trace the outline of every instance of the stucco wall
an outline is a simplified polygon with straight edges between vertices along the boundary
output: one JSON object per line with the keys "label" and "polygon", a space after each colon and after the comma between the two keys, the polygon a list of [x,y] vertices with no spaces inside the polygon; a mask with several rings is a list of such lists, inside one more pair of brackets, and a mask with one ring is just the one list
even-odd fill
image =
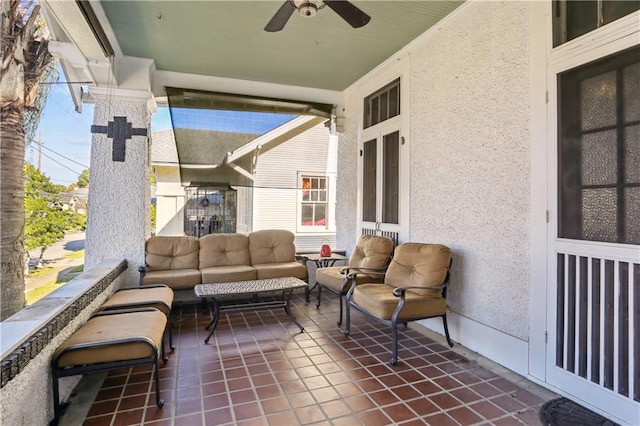
{"label": "stucco wall", "polygon": [[[524,340],[528,337],[530,170],[528,2],[473,2],[464,5],[437,27],[426,33],[409,53],[411,178],[410,201],[410,240],[443,243],[455,250],[449,301],[452,311],[483,324]],[[357,218],[354,214],[356,205],[357,121],[349,107],[363,101],[349,96],[346,109],[347,127],[340,142],[338,238],[353,241]]]}
{"label": "stucco wall", "polygon": [[[130,285],[137,284],[139,279],[137,267],[144,264],[144,249],[146,240],[150,235],[150,202],[149,145],[147,136],[134,136],[126,142],[125,162],[112,161],[113,141],[102,133],[94,133],[92,137],[91,152],[91,179],[87,220],[85,267],[89,268],[106,259],[115,258],[125,258],[129,263],[127,278]],[[105,126],[117,116],[125,116],[134,128],[148,128],[150,120],[150,112],[146,102],[135,102],[115,101],[107,99],[96,101],[94,109],[94,125]]]}

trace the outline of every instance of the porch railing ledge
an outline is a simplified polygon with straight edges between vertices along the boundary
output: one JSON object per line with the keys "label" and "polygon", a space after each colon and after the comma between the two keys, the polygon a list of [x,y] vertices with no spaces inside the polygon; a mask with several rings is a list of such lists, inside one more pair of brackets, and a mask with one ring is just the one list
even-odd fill
{"label": "porch railing ledge", "polygon": [[0,377],[0,389],[21,372],[30,361],[36,357],[60,332],[119,277],[128,267],[127,261],[123,259],[109,259],[84,272],[58,289],[0,323],[0,346],[1,350]]}

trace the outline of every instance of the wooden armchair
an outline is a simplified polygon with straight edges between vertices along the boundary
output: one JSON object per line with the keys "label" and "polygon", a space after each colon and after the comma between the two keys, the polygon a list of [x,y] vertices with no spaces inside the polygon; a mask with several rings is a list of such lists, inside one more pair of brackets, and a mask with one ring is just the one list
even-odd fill
{"label": "wooden armchair", "polygon": [[342,266],[322,268],[317,269],[316,280],[318,286],[317,303],[316,307],[319,308],[321,303],[322,290],[325,289],[339,296],[340,312],[338,326],[342,325],[343,311],[343,296],[347,294],[353,280],[359,283],[370,282],[382,282],[386,269],[392,256],[394,245],[392,240],[387,237],[372,235],[365,235],[360,237],[346,267]]}
{"label": "wooden armchair", "polygon": [[405,243],[397,246],[392,260],[384,276],[384,283],[360,283],[354,279],[346,298],[346,326],[344,332],[345,336],[350,334],[350,309],[354,308],[369,317],[380,321],[391,326],[392,338],[392,353],[391,364],[395,365],[398,359],[397,330],[398,321],[405,324],[412,321],[435,317],[442,317],[446,338],[449,346],[453,346],[448,331],[446,316],[447,305],[446,300],[446,292],[451,262],[451,253],[449,247],[437,244]]}

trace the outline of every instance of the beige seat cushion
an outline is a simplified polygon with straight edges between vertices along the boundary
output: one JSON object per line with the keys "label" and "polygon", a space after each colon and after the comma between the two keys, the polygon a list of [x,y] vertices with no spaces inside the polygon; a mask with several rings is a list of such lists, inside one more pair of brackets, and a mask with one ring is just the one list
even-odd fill
{"label": "beige seat cushion", "polygon": [[147,240],[145,261],[147,266],[147,271],[181,270],[182,269],[198,269],[199,265],[199,242],[197,238],[181,236],[182,237],[152,237]]}
{"label": "beige seat cushion", "polygon": [[441,295],[441,289],[431,289],[443,285],[451,262],[451,252],[448,247],[439,244],[405,243],[398,246],[395,251],[394,256],[386,272],[384,283],[394,287],[419,287],[419,289],[411,289],[410,291],[416,294],[437,297]]}
{"label": "beige seat cushion", "polygon": [[[353,296],[353,300],[357,305],[378,318],[386,320],[390,320],[401,298],[392,295],[395,287],[384,284],[365,284],[356,286]],[[416,318],[436,316],[442,315],[446,313],[447,306],[445,298],[440,297],[432,297],[419,295],[415,293],[406,292],[406,299],[404,307],[400,314],[399,318]]]}
{"label": "beige seat cushion", "polygon": [[[330,289],[338,293],[346,278],[346,274],[341,274],[340,271],[346,267],[343,266],[334,267],[318,268],[316,272],[316,279],[317,283]],[[369,282],[383,282],[383,275],[376,277],[363,274],[356,274],[356,279],[358,284]],[[342,293],[346,295],[352,284],[350,280],[345,286]]]}
{"label": "beige seat cushion", "polygon": [[292,277],[298,278],[304,280],[307,278],[307,270],[305,266],[298,262],[294,261],[292,262],[288,262],[260,264],[255,264],[252,266],[256,269],[257,279]]}
{"label": "beige seat cushion", "polygon": [[[56,364],[58,368],[73,366],[149,358],[158,354],[167,320],[166,316],[161,311],[155,311],[118,314],[92,317],[66,340],[55,352],[54,358],[61,354]],[[69,348],[79,344],[92,346],[77,349]],[[137,340],[124,343],[114,343],[118,341],[132,338]]]}
{"label": "beige seat cushion", "polygon": [[197,284],[201,284],[201,272],[197,269],[178,269],[174,270],[163,270],[146,272],[142,280],[142,285],[153,284],[164,284],[173,289],[183,289],[192,288]]}
{"label": "beige seat cushion", "polygon": [[249,265],[231,265],[227,266],[208,267],[201,269],[202,283],[214,283],[238,281],[254,280],[258,277],[255,268]]}
{"label": "beige seat cushion", "polygon": [[126,307],[153,307],[168,315],[170,312],[174,296],[173,291],[168,287],[141,287],[121,290],[113,294],[99,309],[104,310],[114,309]]}
{"label": "beige seat cushion", "polygon": [[292,232],[285,230],[261,230],[250,233],[249,237],[249,246],[251,262],[252,265],[287,262],[295,262],[295,252],[296,248],[294,243],[295,237]]}
{"label": "beige seat cushion", "polygon": [[388,263],[392,256],[394,247],[393,242],[390,238],[382,236],[370,235],[363,235],[358,240],[349,261],[349,267],[374,268],[384,268]]}
{"label": "beige seat cushion", "polygon": [[249,239],[246,235],[240,234],[210,234],[200,238],[199,264],[200,270],[210,267],[219,266],[242,265],[250,265]]}

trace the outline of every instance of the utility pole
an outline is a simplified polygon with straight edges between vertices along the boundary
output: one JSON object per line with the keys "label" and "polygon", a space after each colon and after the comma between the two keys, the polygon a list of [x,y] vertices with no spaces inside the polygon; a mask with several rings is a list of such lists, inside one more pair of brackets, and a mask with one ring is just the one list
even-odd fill
{"label": "utility pole", "polygon": [[42,156],[42,139],[41,132],[39,133],[38,146],[38,172],[42,173],[41,172]]}

